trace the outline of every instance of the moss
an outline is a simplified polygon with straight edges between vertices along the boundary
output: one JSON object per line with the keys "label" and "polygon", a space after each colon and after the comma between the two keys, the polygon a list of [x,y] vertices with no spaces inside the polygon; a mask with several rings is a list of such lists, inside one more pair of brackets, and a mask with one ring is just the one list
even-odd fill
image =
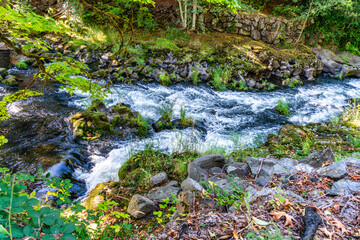
{"label": "moss", "polygon": [[15,65],[15,67],[21,70],[27,70],[28,69],[28,65],[23,61],[18,61]]}
{"label": "moss", "polygon": [[106,195],[105,193],[106,189],[110,189],[114,187],[115,184],[116,183],[111,181],[111,182],[100,183],[96,185],[96,186],[90,193],[83,204],[83,206],[87,208],[89,210],[97,210],[98,205],[106,200]]}

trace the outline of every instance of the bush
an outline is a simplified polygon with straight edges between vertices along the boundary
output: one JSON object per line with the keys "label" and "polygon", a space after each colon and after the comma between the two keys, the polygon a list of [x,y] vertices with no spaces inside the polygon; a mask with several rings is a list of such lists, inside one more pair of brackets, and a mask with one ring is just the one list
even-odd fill
{"label": "bush", "polygon": [[279,114],[284,115],[288,117],[290,116],[290,112],[288,104],[286,101],[286,100],[279,99],[278,101],[278,105],[275,108],[275,110],[277,110]]}

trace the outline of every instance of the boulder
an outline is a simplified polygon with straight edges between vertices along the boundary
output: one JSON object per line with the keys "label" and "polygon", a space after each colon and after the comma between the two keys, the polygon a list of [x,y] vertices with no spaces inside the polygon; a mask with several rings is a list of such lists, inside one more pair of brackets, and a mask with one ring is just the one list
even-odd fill
{"label": "boulder", "polygon": [[2,80],[3,83],[9,86],[16,87],[14,86],[18,86],[18,81],[17,81],[15,76],[11,75],[7,75],[9,76],[6,76],[4,80]]}
{"label": "boulder", "polygon": [[181,189],[176,181],[170,181],[166,186],[158,188],[157,190],[150,190],[148,194],[146,196],[152,199],[153,201],[158,202],[164,202],[163,199],[169,199],[173,200],[172,195],[173,195],[177,196]]}
{"label": "boulder", "polygon": [[8,75],[9,75],[9,73],[7,69],[5,68],[0,68],[0,76],[4,78]]}
{"label": "boulder", "polygon": [[330,148],[326,148],[326,149],[310,154],[308,157],[299,161],[301,163],[305,163],[315,168],[319,168],[322,167],[323,164],[327,162],[334,162],[335,157],[334,156],[333,152]]}
{"label": "boulder", "polygon": [[349,167],[360,168],[360,159],[352,157],[348,157],[348,158],[341,160],[341,162],[344,162],[348,168]]}
{"label": "boulder", "polygon": [[209,170],[212,168],[216,167],[223,168],[225,164],[225,157],[222,155],[212,154],[210,155],[205,155],[201,157],[196,159],[188,165],[188,177],[198,181],[196,182],[205,181],[209,178]]}
{"label": "boulder", "polygon": [[281,158],[274,166],[274,174],[285,174],[290,173],[293,169],[295,164],[295,160],[294,160],[290,158]]}
{"label": "boulder", "polygon": [[297,165],[293,168],[292,172],[305,172],[310,173],[316,170],[314,169],[316,168],[314,168],[308,164],[302,163]]}
{"label": "boulder", "polygon": [[324,177],[328,177],[334,179],[340,179],[346,176],[347,174],[346,163],[342,161],[341,162],[337,162],[322,168],[318,169],[317,172],[320,175]]}
{"label": "boulder", "polygon": [[188,191],[201,192],[203,191],[203,187],[196,181],[190,178],[188,178],[184,180],[181,184],[181,189],[184,191]]}
{"label": "boulder", "polygon": [[150,213],[154,212],[157,208],[154,202],[147,198],[143,196],[136,194],[131,198],[127,211],[129,214],[137,219],[141,218],[145,216]]}
{"label": "boulder", "polygon": [[256,183],[261,186],[265,186],[267,183],[271,178],[274,172],[274,166],[277,162],[277,160],[276,159],[264,158],[259,158],[249,157],[245,159],[250,169],[253,176],[254,177],[258,176],[257,177]]}
{"label": "boulder", "polygon": [[160,173],[155,175],[151,178],[150,183],[150,187],[158,186],[163,184],[167,182],[168,181],[168,177],[166,173],[167,172],[162,172]]}
{"label": "boulder", "polygon": [[242,178],[246,176],[250,173],[250,170],[247,164],[245,163],[236,162],[232,164],[227,166],[226,168],[226,172],[228,175],[232,175],[236,176],[240,178]]}
{"label": "boulder", "polygon": [[333,184],[331,189],[326,191],[328,194],[333,196],[340,195],[352,195],[360,191],[360,182],[356,182],[348,180],[343,180],[345,181],[338,181]]}

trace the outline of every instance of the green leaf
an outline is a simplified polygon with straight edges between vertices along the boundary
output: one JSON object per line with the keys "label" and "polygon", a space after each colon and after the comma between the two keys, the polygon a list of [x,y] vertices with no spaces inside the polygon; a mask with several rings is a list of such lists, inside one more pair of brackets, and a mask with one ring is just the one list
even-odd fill
{"label": "green leaf", "polygon": [[17,227],[13,226],[15,227],[12,227],[12,232],[11,230],[12,236],[13,237],[19,237],[17,238],[23,237],[24,234],[23,233],[22,228]]}
{"label": "green leaf", "polygon": [[70,234],[66,234],[62,236],[61,239],[62,240],[77,240],[77,239],[74,235]]}
{"label": "green leaf", "polygon": [[64,234],[69,234],[75,231],[76,228],[74,223],[68,223],[66,224],[62,227],[61,233],[62,232]]}
{"label": "green leaf", "polygon": [[252,218],[255,223],[260,226],[266,226],[270,224],[270,223],[259,219],[253,216]]}
{"label": "green leaf", "polygon": [[56,219],[51,215],[49,216],[47,216],[42,219],[43,223],[49,226],[53,225],[54,224]]}
{"label": "green leaf", "polygon": [[47,214],[50,210],[50,208],[48,207],[42,207],[42,209],[41,207],[39,211],[41,215],[43,215]]}
{"label": "green leaf", "polygon": [[57,225],[52,225],[50,229],[52,234],[56,235],[60,233],[61,227]]}
{"label": "green leaf", "polygon": [[33,206],[37,205],[40,201],[35,198],[31,198],[26,201],[26,205]]}
{"label": "green leaf", "polygon": [[9,235],[9,232],[2,226],[4,225],[0,225],[0,233],[7,235]]}
{"label": "green leaf", "polygon": [[36,219],[40,218],[40,213],[34,210],[32,211],[31,211],[28,213],[29,217],[33,218],[31,219]]}
{"label": "green leaf", "polygon": [[24,235],[28,236],[33,232],[33,228],[29,225],[28,225],[24,227],[23,230]]}
{"label": "green leaf", "polygon": [[44,240],[55,240],[55,237],[52,235],[43,235],[42,238]]}

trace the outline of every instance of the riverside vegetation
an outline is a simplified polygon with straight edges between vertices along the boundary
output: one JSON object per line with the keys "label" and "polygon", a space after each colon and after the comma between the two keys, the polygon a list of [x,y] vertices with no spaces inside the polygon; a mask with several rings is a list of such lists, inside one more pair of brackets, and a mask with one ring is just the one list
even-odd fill
{"label": "riverside vegetation", "polygon": [[[109,108],[102,102],[114,82],[157,82],[165,86],[181,83],[192,84],[207,84],[219,91],[232,90],[247,91],[272,90],[278,87],[295,87],[312,80],[322,72],[337,77],[360,76],[358,58],[351,54],[334,50],[346,50],[359,55],[359,5],[354,1],[243,1],[227,0],[205,1],[177,1],[180,28],[152,14],[157,9],[152,0],[115,1],[111,2],[78,0],[65,2],[74,8],[66,14],[35,12],[27,1],[0,1],[1,26],[0,38],[16,55],[13,64],[18,70],[37,69],[33,82],[27,87],[2,98],[0,102],[0,121],[10,117],[7,107],[12,102],[42,95],[41,89],[31,86],[38,81],[45,86],[57,81],[71,94],[77,91],[88,93],[95,99],[88,108],[69,117],[74,137],[82,141],[101,141],[108,137],[119,138],[144,137],[153,129],[157,132],[168,129],[197,128],[196,124],[181,106],[180,119],[173,119],[173,106],[171,102],[158,109],[161,118],[152,124],[139,113],[120,103]],[[359,211],[359,159],[353,158],[360,151],[359,106],[356,102],[337,119],[324,123],[310,123],[305,126],[288,124],[256,146],[244,148],[235,142],[233,151],[225,156],[219,155],[222,149],[214,148],[201,157],[201,153],[189,150],[169,155],[157,151],[150,146],[129,158],[118,171],[119,181],[99,184],[81,205],[70,201],[72,183],[68,180],[55,178],[41,171],[35,176],[19,173],[10,173],[9,169],[1,168],[0,193],[0,238],[7,239],[170,239],[174,238],[251,239],[286,239],[295,238],[312,239],[316,233],[319,238],[349,239],[360,236],[359,221],[355,213]],[[236,15],[240,10],[248,14],[264,14],[301,21],[298,27],[300,33],[296,42],[287,43],[280,27],[274,31],[277,44],[254,40],[255,36],[246,36],[222,32],[207,32],[204,20],[207,15],[216,14],[220,22],[226,16]],[[4,68],[0,72],[2,83],[14,88],[19,87],[19,81]],[[38,199],[32,188],[34,182],[43,182],[50,188],[46,195]],[[287,101],[279,100],[276,110],[287,117],[291,115]],[[335,52],[309,46],[317,43],[332,48]],[[336,196],[341,190],[347,191],[347,198]],[[7,143],[5,136],[0,136],[0,146]],[[232,32],[236,22],[225,31]],[[328,224],[320,227],[320,219]],[[315,196],[319,203],[311,201]]]}

